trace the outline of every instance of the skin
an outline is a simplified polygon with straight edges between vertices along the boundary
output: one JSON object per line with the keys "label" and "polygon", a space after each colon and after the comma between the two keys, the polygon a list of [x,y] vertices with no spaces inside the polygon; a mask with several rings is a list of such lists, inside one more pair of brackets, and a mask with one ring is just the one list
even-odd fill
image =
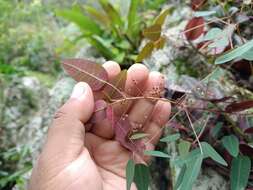
{"label": "skin", "polygon": [[[128,161],[133,154],[123,147],[118,142],[114,140],[114,132],[112,127],[107,120],[93,126],[86,125],[94,110],[94,101],[102,94],[99,92],[93,93],[88,84],[81,82],[76,84],[70,98],[57,112],[51,127],[49,128],[46,142],[36,164],[33,169],[32,176],[30,181],[29,190],[78,190],[82,189],[93,190],[111,190],[126,189],[125,168]],[[150,134],[151,140],[147,139],[142,139],[148,141],[147,147],[152,150],[161,135],[161,127],[168,121],[171,108],[169,103],[160,101],[156,102],[144,99],[130,102],[128,106],[116,105],[117,114],[127,113],[132,124],[140,124],[144,127],[144,132]],[[128,70],[125,91],[128,96],[138,96],[142,94],[151,95],[157,87],[162,89],[164,85],[164,79],[159,72],[149,72],[147,68],[140,64],[135,64]],[[115,62],[109,61],[103,65],[109,75],[109,79],[113,79],[120,71],[119,65]],[[136,190],[135,185],[132,185],[131,190]],[[146,161],[149,158],[142,158]]]}

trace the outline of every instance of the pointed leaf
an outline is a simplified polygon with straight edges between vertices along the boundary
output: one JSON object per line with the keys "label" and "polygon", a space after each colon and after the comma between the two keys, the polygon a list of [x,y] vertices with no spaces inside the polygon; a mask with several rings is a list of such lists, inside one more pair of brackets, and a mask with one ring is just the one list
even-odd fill
{"label": "pointed leaf", "polygon": [[67,73],[73,78],[77,81],[82,81],[87,83],[91,86],[92,90],[96,91],[100,90],[108,79],[108,75],[105,69],[99,64],[97,64],[91,61],[83,59],[68,59],[63,61],[63,66]]}
{"label": "pointed leaf", "polygon": [[234,157],[238,157],[237,156],[239,152],[239,141],[235,135],[231,135],[227,136],[224,136],[221,141],[223,145],[230,154],[231,155]]}
{"label": "pointed leaf", "polygon": [[204,21],[203,17],[195,17],[191,19],[186,26],[185,31],[185,35],[188,40],[194,40],[201,36],[204,32]]}
{"label": "pointed leaf", "polygon": [[144,138],[150,135],[146,133],[134,133],[130,138],[131,140],[135,140]]}
{"label": "pointed leaf", "polygon": [[230,174],[231,190],[244,190],[247,185],[250,172],[251,168],[251,160],[246,156],[238,156],[238,157],[233,159],[232,161],[232,165]]}
{"label": "pointed leaf", "polygon": [[177,134],[169,135],[159,140],[162,142],[172,142],[178,140],[180,138],[180,134],[178,132]]}
{"label": "pointed leaf", "polygon": [[180,172],[176,180],[176,185],[175,183],[174,189],[177,190],[182,183],[183,179],[184,179],[184,175],[186,171],[186,165],[184,164],[180,171]]}
{"label": "pointed leaf", "polygon": [[127,164],[126,169],[126,174],[127,186],[127,190],[130,190],[131,186],[132,182],[133,183],[135,171],[135,164],[133,160],[131,159],[130,159]]}
{"label": "pointed leaf", "polygon": [[138,190],[148,190],[148,189],[150,182],[150,175],[149,170],[147,166],[143,164],[136,164],[135,168],[135,172],[134,181],[136,185]]}
{"label": "pointed leaf", "polygon": [[161,49],[165,46],[166,40],[166,38],[162,36],[154,43],[154,47],[157,49]]}
{"label": "pointed leaf", "polygon": [[179,188],[179,190],[187,190],[187,189],[191,190],[193,185],[193,184],[197,178],[199,174],[201,167],[203,159],[202,155],[198,155],[200,156],[196,158],[196,159],[192,161],[187,164],[185,174],[184,174],[182,182]]}
{"label": "pointed leaf", "polygon": [[91,6],[85,5],[84,8],[87,13],[98,22],[106,27],[108,27],[110,23],[110,21],[108,17],[106,16],[108,15],[106,15],[100,11],[99,11],[93,7]]}
{"label": "pointed leaf", "polygon": [[249,61],[253,61],[253,48],[251,48],[251,49],[242,55],[241,58]]}
{"label": "pointed leaf", "polygon": [[191,145],[191,143],[187,141],[183,140],[180,140],[180,143],[178,144],[178,148],[180,156],[186,156],[188,153],[190,149]]}
{"label": "pointed leaf", "polygon": [[163,152],[154,150],[148,150],[150,151],[147,150],[143,152],[145,153],[143,154],[150,156],[158,157],[165,158],[169,158],[171,157],[167,154]]}
{"label": "pointed leaf", "polygon": [[143,36],[153,41],[155,41],[159,39],[161,35],[161,25],[153,25],[143,30]]}
{"label": "pointed leaf", "polygon": [[228,165],[224,159],[220,156],[212,146],[205,142],[201,142],[201,144],[203,152],[205,158],[208,157],[209,157],[215,161],[221,164],[222,165],[226,166]]}
{"label": "pointed leaf", "polygon": [[236,58],[238,58],[245,54],[246,53],[252,48],[253,48],[253,40],[251,40],[249,41],[243,45],[235,49],[234,49],[228,53],[225,54],[219,57],[215,60],[215,64],[222,64],[230,61]]}
{"label": "pointed leaf", "polygon": [[89,35],[94,34],[100,35],[101,34],[101,30],[99,26],[88,17],[83,14],[79,9],[73,9],[71,10],[60,10],[56,11],[56,15],[60,16],[69,21],[74,23],[84,32]]}
{"label": "pointed leaf", "polygon": [[136,60],[136,62],[141,62],[146,58],[150,56],[154,48],[154,43],[152,42],[148,42],[143,48],[139,54]]}
{"label": "pointed leaf", "polygon": [[164,23],[166,18],[170,13],[171,15],[171,12],[175,9],[172,7],[167,8],[166,10],[162,11],[163,12],[159,15],[157,17],[155,20],[154,24],[157,25],[158,25],[162,26]]}
{"label": "pointed leaf", "polygon": [[236,103],[232,103],[228,105],[225,109],[225,111],[230,113],[234,112],[238,112],[243,111],[248,109],[253,108],[253,100],[246,100],[248,101],[244,101]]}
{"label": "pointed leaf", "polygon": [[132,30],[131,29],[136,23],[136,21],[138,17],[137,18],[138,14],[138,8],[140,1],[141,0],[131,0],[130,3],[128,14],[128,30]]}

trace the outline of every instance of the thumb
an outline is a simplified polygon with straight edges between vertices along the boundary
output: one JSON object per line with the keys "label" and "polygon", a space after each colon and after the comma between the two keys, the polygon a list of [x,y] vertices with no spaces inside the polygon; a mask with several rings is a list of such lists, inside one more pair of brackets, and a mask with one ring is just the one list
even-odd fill
{"label": "thumb", "polygon": [[59,157],[63,161],[70,162],[77,158],[84,148],[85,130],[84,123],[88,121],[92,114],[94,110],[94,100],[92,91],[88,84],[83,82],[78,82],[75,86],[71,95],[70,99],[56,112],[53,124],[49,129],[48,134],[47,140],[45,146],[43,150],[48,157]]}

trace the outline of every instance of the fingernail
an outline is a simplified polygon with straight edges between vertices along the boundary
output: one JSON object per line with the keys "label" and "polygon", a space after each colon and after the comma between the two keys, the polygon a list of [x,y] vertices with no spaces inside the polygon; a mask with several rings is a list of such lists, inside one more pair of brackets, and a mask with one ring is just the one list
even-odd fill
{"label": "fingernail", "polygon": [[86,85],[84,84],[86,83],[80,82],[76,84],[73,89],[71,96],[71,98],[77,98],[77,99],[81,97],[85,92]]}

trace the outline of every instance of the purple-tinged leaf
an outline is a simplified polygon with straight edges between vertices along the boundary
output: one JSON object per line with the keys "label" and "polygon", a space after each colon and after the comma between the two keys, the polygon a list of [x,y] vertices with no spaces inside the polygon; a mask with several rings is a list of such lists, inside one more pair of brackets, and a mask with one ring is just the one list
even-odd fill
{"label": "purple-tinged leaf", "polygon": [[89,121],[89,123],[96,124],[94,123],[98,123],[102,121],[106,118],[106,111],[107,103],[103,100],[97,100],[95,103],[95,107],[94,112],[92,116]]}
{"label": "purple-tinged leaf", "polygon": [[252,147],[249,145],[243,142],[241,142],[239,147],[240,151],[243,155],[246,155],[250,157],[251,158],[253,158],[253,147]]}
{"label": "purple-tinged leaf", "polygon": [[246,129],[245,128],[244,133],[250,134],[253,134],[253,127],[250,127]]}
{"label": "purple-tinged leaf", "polygon": [[68,59],[63,61],[63,66],[66,72],[73,78],[77,81],[79,82],[82,81],[87,83],[91,86],[92,90],[97,91],[101,89],[105,84],[105,83],[108,79],[108,75],[106,71],[101,65],[91,61],[83,59]]}
{"label": "purple-tinged leaf", "polygon": [[[125,86],[127,75],[127,70],[122,70],[111,82],[110,80],[110,84],[111,84],[121,91],[123,92],[125,90]],[[104,93],[106,97],[108,97],[109,100],[113,99],[122,98],[122,95],[115,89],[108,85],[107,84],[103,91],[103,93]]]}
{"label": "purple-tinged leaf", "polygon": [[246,100],[248,101],[244,101],[236,103],[229,104],[225,109],[226,112],[230,113],[234,112],[238,112],[243,111],[249,109],[253,107],[253,100]]}
{"label": "purple-tinged leaf", "polygon": [[185,35],[188,41],[189,40],[195,40],[201,36],[204,32],[204,18],[202,17],[195,17],[191,19],[186,26],[185,30],[183,31],[185,31]]}

